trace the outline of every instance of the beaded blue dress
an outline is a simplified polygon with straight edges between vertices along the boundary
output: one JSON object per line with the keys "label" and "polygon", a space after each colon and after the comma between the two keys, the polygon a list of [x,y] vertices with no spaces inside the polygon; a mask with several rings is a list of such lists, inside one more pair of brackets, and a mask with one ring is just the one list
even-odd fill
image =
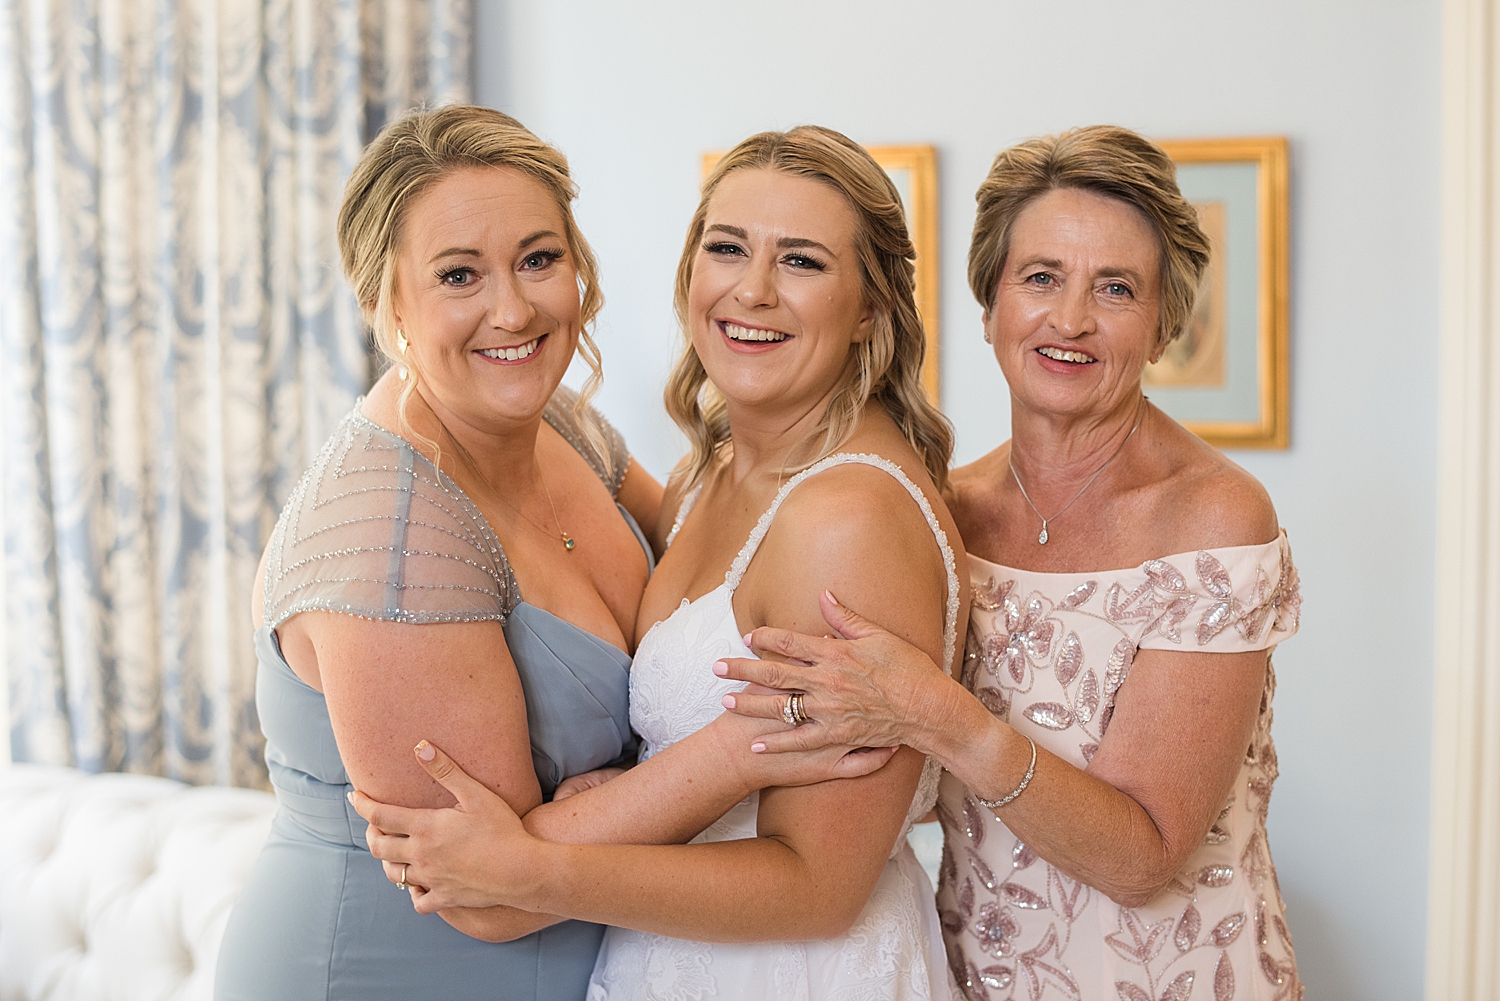
{"label": "beaded blue dress", "polygon": [[[584,997],[604,928],[570,920],[509,943],[492,944],[468,937],[435,915],[418,915],[367,850],[364,822],[346,801],[351,787],[336,744],[323,695],[298,678],[281,655],[275,629],[302,610],[327,610],[413,624],[488,620],[501,622],[524,689],[533,761],[545,799],[568,776],[608,765],[635,748],[628,717],[629,656],[612,645],[524,600],[497,538],[471,499],[407,441],[364,418],[357,407],[343,421],[294,491],[273,533],[266,576],[265,625],[254,634],[258,661],[257,704],[267,743],[266,758],[279,806],[272,830],[228,922],[219,957],[215,993],[219,1001],[371,1001],[422,998],[479,998],[578,1001]],[[577,449],[615,495],[628,458],[621,436],[602,422],[611,462],[607,464],[586,442],[573,411],[577,396],[561,388],[546,411],[545,419]],[[620,511],[652,559],[642,532],[622,506]]]}

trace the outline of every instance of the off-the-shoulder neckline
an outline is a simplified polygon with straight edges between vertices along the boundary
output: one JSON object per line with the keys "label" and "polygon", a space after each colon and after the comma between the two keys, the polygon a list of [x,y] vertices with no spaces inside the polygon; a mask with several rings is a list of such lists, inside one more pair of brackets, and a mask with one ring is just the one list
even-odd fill
{"label": "off-the-shoulder neckline", "polygon": [[[987,560],[973,553],[967,553],[969,560],[993,571],[1037,577],[1065,578],[1070,577],[1085,577],[1136,572],[1141,570],[1144,564],[1120,568],[1077,571],[1039,571],[1013,567]],[[1223,561],[1225,555],[1280,548],[1286,538],[1285,528],[1278,530],[1278,537],[1266,543],[1188,551],[1155,557],[1155,561],[1172,562],[1182,558],[1195,559],[1199,552],[1207,552]]]}

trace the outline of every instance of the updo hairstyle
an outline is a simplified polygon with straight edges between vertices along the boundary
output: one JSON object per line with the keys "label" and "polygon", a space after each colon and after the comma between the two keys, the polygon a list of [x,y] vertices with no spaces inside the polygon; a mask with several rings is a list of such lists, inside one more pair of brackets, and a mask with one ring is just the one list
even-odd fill
{"label": "updo hairstyle", "polygon": [[1176,183],[1176,166],[1157,144],[1124,127],[1097,125],[1028,140],[1001,151],[975,196],[978,206],[968,262],[968,279],[973,294],[987,312],[991,307],[1008,252],[1011,229],[1023,208],[1037,197],[1056,189],[1080,189],[1115,199],[1137,208],[1151,224],[1161,249],[1161,289],[1157,345],[1158,351],[1182,334],[1190,321],[1203,274],[1208,264],[1211,246],[1201,228],[1196,210],[1182,195]]}

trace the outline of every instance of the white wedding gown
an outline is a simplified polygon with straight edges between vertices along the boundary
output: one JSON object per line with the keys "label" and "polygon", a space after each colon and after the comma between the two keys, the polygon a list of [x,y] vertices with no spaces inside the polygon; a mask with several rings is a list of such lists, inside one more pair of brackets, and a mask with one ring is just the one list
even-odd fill
{"label": "white wedding gown", "polygon": [[[883,872],[851,931],[839,938],[814,942],[700,943],[611,926],[605,935],[588,992],[588,1001],[696,1001],[708,998],[752,1001],[944,1001],[957,995],[949,973],[931,884],[906,841],[908,830],[935,804],[941,768],[930,758],[923,770],[916,795]],[[731,598],[783,499],[804,479],[839,464],[860,463],[884,470],[900,481],[918,504],[935,534],[947,570],[948,588],[944,641],[945,665],[953,661],[959,588],[952,550],[924,495],[894,463],[875,455],[841,453],[825,459],[788,480],[759,521],[719,587],[692,602],[685,600],[671,616],[655,625],[640,642],[632,669],[629,692],[631,725],[646,742],[646,758],[705,726],[722,712],[722,695],[742,689],[743,684],[714,676],[711,663],[724,657],[753,657],[737,627]],[[738,804],[693,841],[714,842],[757,837],[758,792]],[[696,497],[696,490],[686,498],[667,543],[671,543]]]}

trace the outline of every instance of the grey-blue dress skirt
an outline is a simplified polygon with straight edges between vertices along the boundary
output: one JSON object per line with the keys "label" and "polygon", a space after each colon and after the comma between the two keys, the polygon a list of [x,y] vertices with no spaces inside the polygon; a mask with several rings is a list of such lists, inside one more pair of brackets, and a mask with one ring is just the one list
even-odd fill
{"label": "grey-blue dress skirt", "polygon": [[[274,628],[298,612],[318,608],[407,623],[500,620],[524,689],[534,766],[547,799],[563,778],[612,763],[634,748],[627,708],[629,657],[613,646],[523,600],[498,541],[476,506],[407,441],[365,419],[355,407],[300,482],[276,526],[267,572],[266,625],[254,635],[258,661],[257,704],[267,741],[267,761],[279,808],[269,837],[229,920],[218,962],[215,996],[222,1001],[390,1001],[423,998],[478,998],[582,1001],[604,928],[570,920],[509,943],[490,944],[461,934],[435,915],[418,915],[367,850],[364,822],[347,803],[349,784],[322,695],[296,677],[280,652]],[[589,445],[572,410],[577,398],[563,388],[548,407],[547,421],[575,446],[615,494],[628,458],[618,433],[602,423],[609,464]],[[622,507],[622,514],[651,555],[638,527]]]}

